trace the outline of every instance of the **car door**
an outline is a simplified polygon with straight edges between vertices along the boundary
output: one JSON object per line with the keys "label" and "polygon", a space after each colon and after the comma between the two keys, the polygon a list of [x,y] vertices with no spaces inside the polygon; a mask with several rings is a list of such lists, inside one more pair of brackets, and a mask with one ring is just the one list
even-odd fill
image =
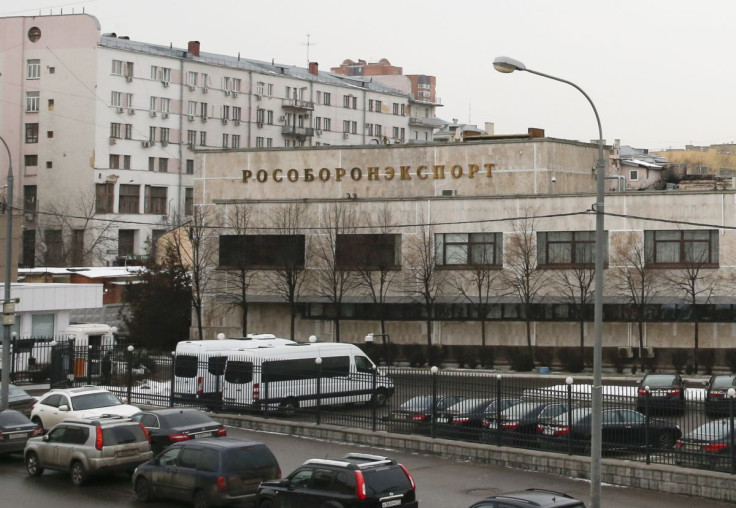
{"label": "car door", "polygon": [[157,495],[166,498],[174,497],[174,477],[176,473],[176,466],[179,455],[181,451],[181,447],[174,447],[163,452],[157,459],[156,468],[152,470],[150,480]]}
{"label": "car door", "polygon": [[194,491],[197,486],[197,467],[201,453],[201,448],[187,447],[183,447],[178,457],[174,471],[171,478],[172,498],[188,501],[192,500]]}
{"label": "car door", "polygon": [[37,452],[42,465],[52,469],[56,469],[59,467],[58,458],[58,446],[63,442],[67,427],[64,425],[57,425],[45,436],[43,442],[38,448]]}
{"label": "car door", "polygon": [[601,418],[602,428],[601,432],[602,438],[602,445],[605,447],[617,447],[624,443],[626,438],[624,430],[622,427],[618,410],[613,409],[603,411]]}
{"label": "car door", "polygon": [[314,484],[313,479],[316,469],[310,468],[303,468],[294,472],[289,478],[289,487],[279,492],[277,498],[279,502],[278,504],[279,508],[314,508],[320,506],[319,497],[314,494],[313,487]]}
{"label": "car door", "polygon": [[[622,409],[619,412],[621,419],[622,425],[626,434],[626,439],[625,444],[629,446],[645,446],[646,442],[646,416],[634,410]],[[654,433],[653,429],[649,430]],[[649,439],[654,442],[652,438]]]}
{"label": "car door", "polygon": [[61,394],[52,394],[41,400],[38,404],[36,414],[41,420],[45,428],[49,429],[59,422],[57,414],[58,414],[58,407],[60,404],[61,398]]}
{"label": "car door", "polygon": [[53,461],[61,468],[65,468],[71,464],[71,460],[73,453],[78,447],[86,442],[89,435],[89,429],[87,426],[83,427],[75,425],[69,425],[66,429],[60,441],[55,442],[54,449],[55,456]]}

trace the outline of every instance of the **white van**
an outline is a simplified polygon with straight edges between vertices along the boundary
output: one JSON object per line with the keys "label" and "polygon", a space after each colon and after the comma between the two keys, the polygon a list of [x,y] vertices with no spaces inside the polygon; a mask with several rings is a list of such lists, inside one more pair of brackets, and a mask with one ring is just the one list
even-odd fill
{"label": "white van", "polygon": [[[318,397],[321,405],[331,405],[370,402],[374,396],[377,404],[383,405],[393,393],[394,387],[392,380],[377,369],[374,363],[356,345],[339,343],[296,343],[282,345],[269,349],[253,349],[229,355],[226,365],[222,390],[224,407],[239,408],[261,408],[265,404],[268,409],[277,409],[289,415],[298,407],[316,406]],[[373,383],[375,371],[375,391]]]}
{"label": "white van", "polygon": [[246,337],[227,339],[182,341],[177,344],[174,356],[174,391],[173,396],[175,400],[188,401],[201,400],[218,405],[221,399],[223,375],[225,370],[225,365],[229,355],[251,349],[270,348],[280,344],[295,343],[288,339],[279,338],[271,334],[250,334]]}

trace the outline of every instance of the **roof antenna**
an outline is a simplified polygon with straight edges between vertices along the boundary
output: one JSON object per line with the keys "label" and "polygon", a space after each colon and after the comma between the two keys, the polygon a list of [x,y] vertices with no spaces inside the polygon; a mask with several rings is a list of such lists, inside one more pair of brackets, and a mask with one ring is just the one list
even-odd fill
{"label": "roof antenna", "polygon": [[307,66],[309,66],[310,61],[309,52],[309,47],[315,45],[315,43],[311,43],[310,40],[310,34],[308,34],[306,35],[307,41],[304,45],[306,45],[307,49]]}

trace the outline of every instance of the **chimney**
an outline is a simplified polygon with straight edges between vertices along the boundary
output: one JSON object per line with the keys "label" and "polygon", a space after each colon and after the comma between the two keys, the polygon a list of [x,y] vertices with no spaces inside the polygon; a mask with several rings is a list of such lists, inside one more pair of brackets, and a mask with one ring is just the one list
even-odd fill
{"label": "chimney", "polygon": [[310,74],[317,75],[318,75],[318,63],[316,62],[309,62],[309,66],[308,70]]}
{"label": "chimney", "polygon": [[189,41],[188,44],[188,52],[192,54],[193,56],[198,57],[200,56],[200,42],[198,41]]}

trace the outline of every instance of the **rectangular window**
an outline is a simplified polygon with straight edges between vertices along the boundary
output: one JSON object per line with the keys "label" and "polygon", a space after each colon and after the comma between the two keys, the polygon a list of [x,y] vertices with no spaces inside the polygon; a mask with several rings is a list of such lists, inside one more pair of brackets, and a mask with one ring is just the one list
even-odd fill
{"label": "rectangular window", "polygon": [[197,131],[192,130],[188,130],[187,133],[187,143],[190,149],[194,147],[196,143],[196,139]]}
{"label": "rectangular window", "polygon": [[321,130],[322,120],[322,118],[320,117],[315,117],[315,119],[314,128],[317,130]]}
{"label": "rectangular window", "polygon": [[[257,82],[257,86],[256,93],[260,95],[263,95],[265,92],[265,83],[263,82]],[[288,90],[287,92],[287,98],[288,96]]]}
{"label": "rectangular window", "polygon": [[629,179],[631,181],[638,181],[638,170],[630,170]]}
{"label": "rectangular window", "polygon": [[210,87],[210,82],[209,75],[206,73],[201,73],[201,84],[202,88],[206,90]]}
{"label": "rectangular window", "polygon": [[192,159],[187,159],[186,162],[186,174],[190,174],[190,175],[194,173],[194,160]]}
{"label": "rectangular window", "polygon": [[240,93],[241,89],[241,84],[242,82],[240,78],[234,78],[233,77],[231,87],[232,85],[232,91]]}
{"label": "rectangular window", "polygon": [[219,267],[244,267],[264,269],[281,268],[303,268],[305,261],[305,235],[219,235]]}
{"label": "rectangular window", "polygon": [[123,106],[127,108],[133,108],[133,94],[131,93],[125,93],[123,97]]}
{"label": "rectangular window", "polygon": [[170,100],[167,98],[161,98],[160,103],[161,107],[161,111],[165,113],[169,113],[170,111]]}
{"label": "rectangular window", "polygon": [[199,145],[202,146],[206,146],[207,138],[207,132],[205,131],[200,131],[199,141]]}
{"label": "rectangular window", "polygon": [[240,135],[235,135],[234,133],[231,137],[231,144],[232,148],[239,148],[240,146]]}
{"label": "rectangular window", "polygon": [[343,98],[343,107],[345,108],[349,108],[351,104],[350,96],[348,95],[344,95]]}
{"label": "rectangular window", "polygon": [[149,142],[154,143],[155,143],[156,139],[156,127],[154,126],[150,126],[149,129]]}
{"label": "rectangular window", "polygon": [[373,111],[374,109],[374,101],[373,99],[369,99],[368,104],[368,109],[369,111]]}
{"label": "rectangular window", "polygon": [[267,124],[271,125],[273,124],[274,112],[271,110],[267,110],[266,121]]}
{"label": "rectangular window", "polygon": [[109,168],[112,169],[120,169],[120,156],[116,154],[110,154],[109,157]]}
{"label": "rectangular window", "polygon": [[24,165],[27,167],[33,167],[38,166],[38,156],[34,154],[32,155],[25,155],[24,158]]}
{"label": "rectangular window", "polygon": [[23,188],[23,212],[27,214],[32,214],[36,212],[37,185],[25,185]]}
{"label": "rectangular window", "polygon": [[377,270],[396,269],[400,268],[401,250],[401,234],[342,234],[337,236],[336,247],[336,266],[341,269],[372,269]]}
{"label": "rectangular window", "polygon": [[111,183],[105,183],[103,184],[96,184],[96,192],[95,209],[96,213],[104,214],[113,213],[114,197],[114,190],[115,184]]}
{"label": "rectangular window", "polygon": [[353,109],[357,109],[357,98],[356,96],[352,96],[351,99],[352,110]]}
{"label": "rectangular window", "polygon": [[139,201],[140,201],[140,185],[122,184],[120,185],[119,208],[119,213],[124,214],[136,214],[140,213]]}
{"label": "rectangular window", "polygon": [[269,83],[268,85],[267,83],[268,96],[273,96],[273,84]]}
{"label": "rectangular window", "polygon": [[394,115],[398,115],[399,113],[399,104],[397,103],[393,103],[393,113]]}
{"label": "rectangular window", "polygon": [[38,143],[39,127],[39,123],[25,123],[25,143]]}
{"label": "rectangular window", "polygon": [[84,239],[85,229],[72,229],[71,246],[71,266],[84,266]]}
{"label": "rectangular window", "polygon": [[[559,232],[537,232],[537,265],[542,266],[587,266],[592,267],[595,261],[595,231],[563,231]],[[607,259],[607,247],[604,247],[604,259]]]}
{"label": "rectangular window", "polygon": [[222,147],[224,148],[228,148],[229,146],[229,136],[227,133],[223,133],[222,138]]}
{"label": "rectangular window", "polygon": [[644,234],[646,261],[648,266],[665,267],[700,266],[717,267],[719,263],[719,241],[718,230],[646,230]]}
{"label": "rectangular window", "polygon": [[158,161],[158,171],[163,173],[167,173],[168,171],[168,167],[169,159],[167,158],[159,158]]}
{"label": "rectangular window", "polygon": [[21,267],[30,268],[35,267],[35,261],[36,231],[32,230],[24,229],[22,238]]}
{"label": "rectangular window", "polygon": [[196,86],[197,82],[197,72],[189,71],[188,74],[188,80],[187,82],[190,87],[192,87]]}
{"label": "rectangular window", "polygon": [[114,75],[118,75],[122,76],[123,75],[124,67],[124,62],[117,60],[112,60],[112,68],[111,73]]}
{"label": "rectangular window", "polygon": [[196,115],[197,107],[197,102],[195,101],[188,101],[188,115],[190,116],[194,116]]}
{"label": "rectangular window", "polygon": [[148,157],[148,170],[151,171],[155,171],[156,159],[155,157]]}
{"label": "rectangular window", "polygon": [[356,134],[357,134],[357,121],[351,121],[351,133]]}
{"label": "rectangular window", "polygon": [[316,91],[316,102],[317,104],[321,104],[322,100],[322,92],[320,91]]}
{"label": "rectangular window", "polygon": [[194,201],[193,196],[193,188],[189,187],[185,189],[185,197],[184,212],[186,216],[193,216],[193,205]]}
{"label": "rectangular window", "polygon": [[256,122],[260,124],[264,124],[265,111],[264,109],[260,108],[259,107],[256,111]]}
{"label": "rectangular window", "polygon": [[343,132],[345,133],[349,133],[350,131],[350,121],[348,120],[344,120],[343,123]]}
{"label": "rectangular window", "polygon": [[266,138],[266,147],[272,147],[273,145],[273,138]]}
{"label": "rectangular window", "polygon": [[151,214],[166,215],[167,193],[167,187],[150,186],[146,185],[145,190],[146,196],[144,205],[145,209],[145,213]]}
{"label": "rectangular window", "polygon": [[122,107],[122,96],[121,92],[114,91],[112,92],[111,93],[111,106],[116,107]]}
{"label": "rectangular window", "polygon": [[493,233],[448,233],[435,235],[435,246],[438,265],[469,266],[491,266],[500,268],[502,264],[503,245],[503,234],[499,232]]}
{"label": "rectangular window", "polygon": [[376,124],[375,127],[375,136],[382,136],[382,127],[380,124]]}
{"label": "rectangular window", "polygon": [[123,169],[131,169],[131,156],[129,155],[124,155],[123,158]]}
{"label": "rectangular window", "polygon": [[373,124],[368,123],[366,129],[366,134],[369,136],[373,136]]}
{"label": "rectangular window", "polygon": [[405,128],[401,127],[403,128],[400,128],[400,139],[403,141],[405,138]]}
{"label": "rectangular window", "polygon": [[118,139],[121,138],[121,125],[122,124],[114,122],[110,124],[110,137]]}
{"label": "rectangular window", "polygon": [[227,120],[230,119],[230,106],[225,105],[222,109],[222,118]]}
{"label": "rectangular window", "polygon": [[40,106],[40,92],[36,91],[31,92],[26,92],[26,112],[39,112]]}
{"label": "rectangular window", "polygon": [[208,104],[203,102],[201,103],[200,104],[200,114],[201,118],[207,118],[208,110]]}
{"label": "rectangular window", "polygon": [[132,139],[132,132],[133,128],[132,124],[125,124],[124,135],[126,140],[127,139]]}
{"label": "rectangular window", "polygon": [[264,145],[264,138],[262,137],[256,137],[256,147],[263,147]]}
{"label": "rectangular window", "polygon": [[324,92],[323,95],[323,104],[326,105],[330,105],[331,103],[331,94],[328,92]]}
{"label": "rectangular window", "polygon": [[171,80],[171,69],[169,68],[162,68],[161,71],[161,81],[165,83],[169,83]]}
{"label": "rectangular window", "polygon": [[331,119],[329,118],[324,118],[323,121],[324,126],[323,130],[327,131],[331,131]]}
{"label": "rectangular window", "polygon": [[381,113],[382,111],[382,103],[380,100],[376,100],[375,103],[375,111]]}
{"label": "rectangular window", "polygon": [[406,116],[406,106],[405,104],[401,104],[400,107],[400,115],[402,116]]}
{"label": "rectangular window", "polygon": [[241,119],[241,107],[233,106],[232,110],[233,118],[231,118],[235,121],[240,121]]}
{"label": "rectangular window", "polygon": [[169,128],[165,128],[163,127],[161,128],[160,129],[160,140],[164,146],[169,143],[169,136],[170,132]]}
{"label": "rectangular window", "polygon": [[393,127],[393,138],[398,139],[399,137],[399,127]]}
{"label": "rectangular window", "polygon": [[135,234],[135,230],[129,230],[120,229],[118,232],[118,256],[123,257],[130,256],[134,256]]}

